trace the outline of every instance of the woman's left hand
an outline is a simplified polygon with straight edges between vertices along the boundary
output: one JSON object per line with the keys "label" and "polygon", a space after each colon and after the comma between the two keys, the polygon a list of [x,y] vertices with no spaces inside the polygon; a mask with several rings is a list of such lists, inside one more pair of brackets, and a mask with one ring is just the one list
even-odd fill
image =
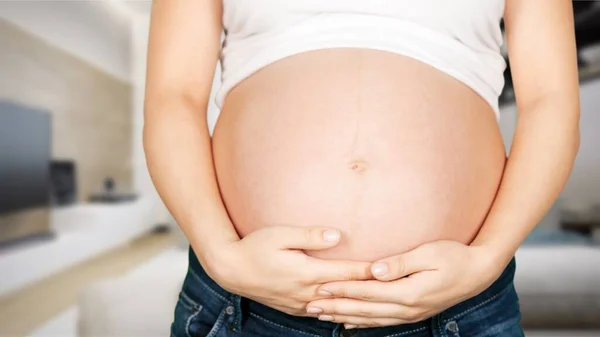
{"label": "woman's left hand", "polygon": [[319,319],[345,324],[347,328],[361,328],[387,326],[417,322],[433,316],[454,305],[478,294],[491,285],[499,276],[505,267],[504,263],[492,249],[482,246],[469,246],[453,241],[436,241],[419,246],[411,251],[378,261],[371,268],[376,280],[334,282],[323,284],[319,289],[319,295],[331,297],[331,299],[321,299],[308,303],[306,311],[310,314],[319,314]]}

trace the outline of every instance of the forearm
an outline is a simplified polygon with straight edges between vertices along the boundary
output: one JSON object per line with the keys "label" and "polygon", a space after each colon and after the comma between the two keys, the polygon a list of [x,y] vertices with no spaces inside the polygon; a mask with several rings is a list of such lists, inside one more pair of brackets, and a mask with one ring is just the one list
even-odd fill
{"label": "forearm", "polygon": [[522,107],[518,121],[515,136],[497,196],[483,225],[472,245],[487,245],[497,254],[500,260],[507,263],[524,240],[548,211],[564,187],[573,165],[579,145],[579,107],[577,102],[558,96],[544,99],[528,107]]}
{"label": "forearm", "polygon": [[211,141],[208,130],[205,113],[200,112],[200,107],[180,98],[170,98],[147,103],[144,131],[144,144],[149,172],[161,198],[184,232],[201,261],[206,255],[219,251],[212,248],[222,243],[239,239],[223,204],[219,191],[212,158]]}

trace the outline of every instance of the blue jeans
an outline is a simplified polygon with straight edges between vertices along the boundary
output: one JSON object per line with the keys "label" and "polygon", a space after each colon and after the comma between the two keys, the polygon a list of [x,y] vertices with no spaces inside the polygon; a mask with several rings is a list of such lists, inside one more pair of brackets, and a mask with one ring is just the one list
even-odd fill
{"label": "blue jeans", "polygon": [[513,284],[515,269],[514,258],[499,278],[487,289],[477,296],[460,303],[429,319],[417,323],[379,328],[345,330],[342,324],[320,321],[314,318],[291,316],[248,299],[229,293],[216,284],[203,270],[190,248],[190,265],[175,310],[175,317],[171,327],[171,337],[401,337],[524,337],[520,325],[520,314],[518,300]]}

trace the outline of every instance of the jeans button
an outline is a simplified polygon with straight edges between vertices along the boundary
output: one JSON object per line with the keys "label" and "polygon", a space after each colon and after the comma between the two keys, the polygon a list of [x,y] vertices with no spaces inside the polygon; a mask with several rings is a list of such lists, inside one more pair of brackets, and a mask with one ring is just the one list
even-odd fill
{"label": "jeans button", "polygon": [[446,329],[447,330],[453,333],[457,333],[459,330],[458,324],[454,321],[451,321],[447,323],[445,327]]}
{"label": "jeans button", "polygon": [[234,307],[230,305],[226,307],[225,311],[227,315],[232,315],[234,312]]}

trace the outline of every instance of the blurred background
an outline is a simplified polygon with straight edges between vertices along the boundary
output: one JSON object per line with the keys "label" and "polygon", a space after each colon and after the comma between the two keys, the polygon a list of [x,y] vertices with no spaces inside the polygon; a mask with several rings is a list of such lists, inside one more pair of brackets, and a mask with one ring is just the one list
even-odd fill
{"label": "blurred background", "polygon": [[[143,91],[150,1],[107,0],[103,1],[0,1],[0,336],[147,336],[166,336],[180,285],[187,268],[187,243],[157,196],[147,173],[141,141]],[[575,1],[582,102],[582,144],[573,174],[560,199],[519,251],[516,284],[520,297],[527,336],[600,336],[600,1]],[[507,149],[511,143],[517,118],[509,68],[505,74],[506,88],[501,98],[502,112],[501,127]],[[212,104],[209,109],[209,125],[214,125],[219,110]]]}

